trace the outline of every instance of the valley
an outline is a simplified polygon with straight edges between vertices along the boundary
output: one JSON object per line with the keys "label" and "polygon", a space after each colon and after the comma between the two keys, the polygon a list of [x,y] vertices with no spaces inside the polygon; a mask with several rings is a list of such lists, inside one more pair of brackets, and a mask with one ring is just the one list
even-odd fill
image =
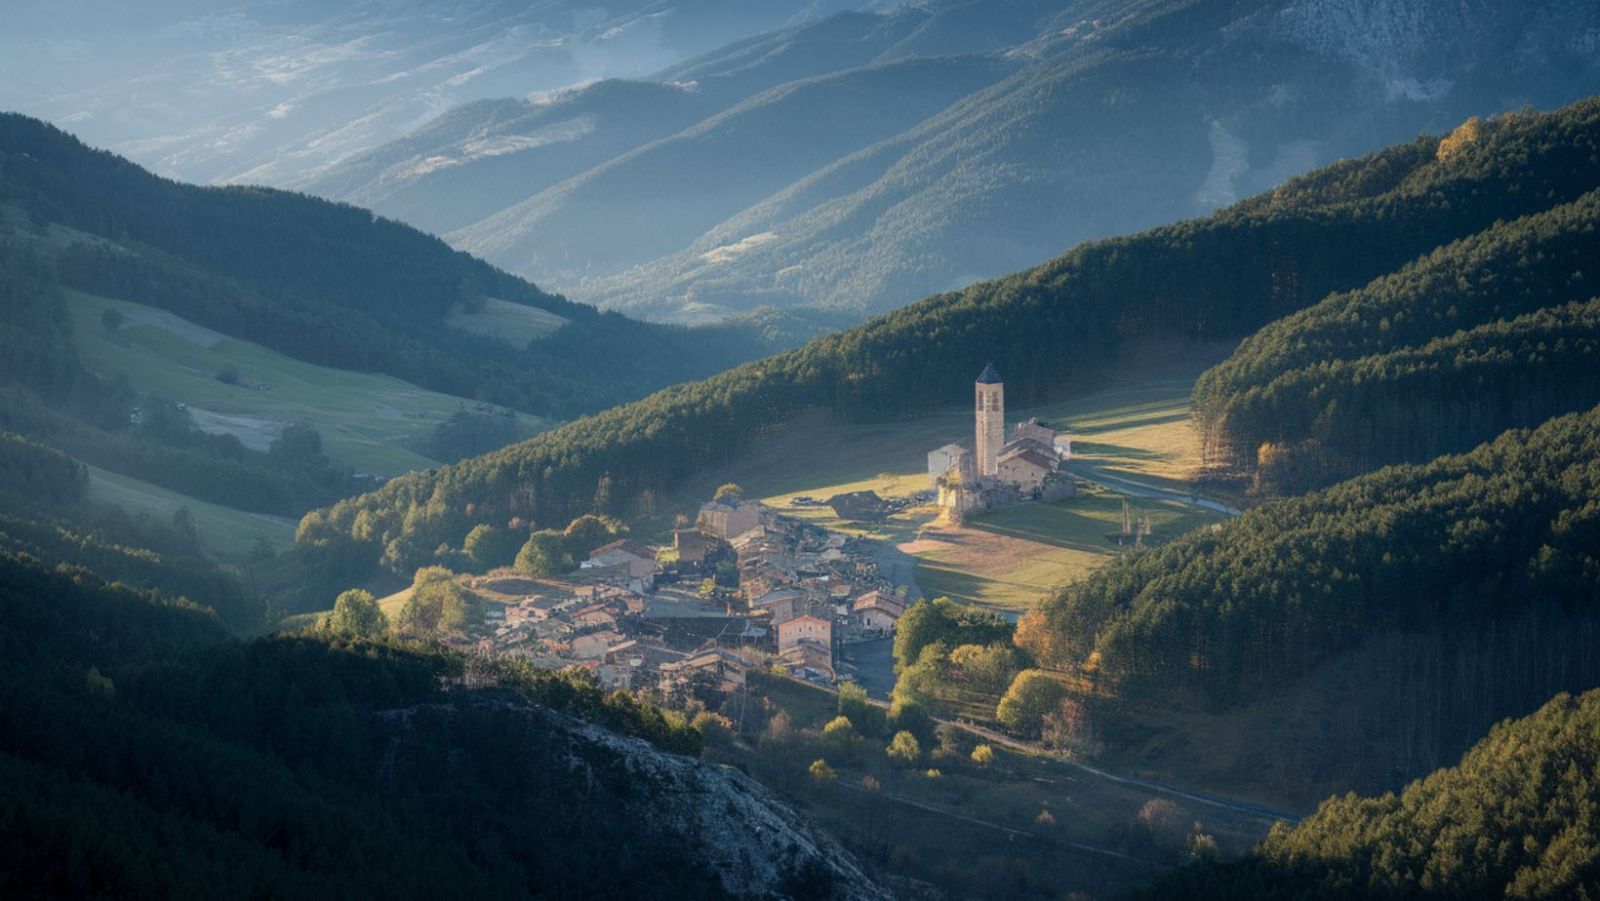
{"label": "valley", "polygon": [[914,3],[699,0],[236,2],[224,13],[173,0],[132,11],[86,0],[56,10],[24,2],[0,36],[0,897],[226,897],[747,898],[835,901],[1512,898],[1600,898],[1600,191],[1600,7],[1556,0],[1507,5],[1436,0],[918,0]]}

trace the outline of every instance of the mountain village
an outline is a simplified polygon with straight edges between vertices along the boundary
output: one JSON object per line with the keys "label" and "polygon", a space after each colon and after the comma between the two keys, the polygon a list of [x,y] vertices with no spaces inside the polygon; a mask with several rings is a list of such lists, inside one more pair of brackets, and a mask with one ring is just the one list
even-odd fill
{"label": "mountain village", "polygon": [[[485,601],[483,624],[470,641],[479,654],[520,656],[545,669],[578,666],[592,672],[602,687],[678,700],[739,691],[752,666],[825,685],[852,678],[841,670],[841,653],[849,645],[891,638],[901,614],[917,599],[914,581],[897,581],[884,572],[873,540],[821,528],[756,501],[729,495],[703,503],[692,526],[674,529],[671,546],[655,548],[628,537],[597,547],[574,571],[559,579],[538,579],[505,570],[469,578],[464,585]],[[994,507],[1072,496],[1076,486],[1060,466],[1071,454],[1070,439],[1036,420],[1018,423],[1005,438],[1003,382],[991,364],[976,379],[974,451],[952,443],[928,453],[930,491],[915,495],[908,503],[936,502],[943,519],[954,524]],[[897,502],[867,491],[827,498],[795,497],[795,506],[829,505],[844,519],[872,520],[897,509]]]}

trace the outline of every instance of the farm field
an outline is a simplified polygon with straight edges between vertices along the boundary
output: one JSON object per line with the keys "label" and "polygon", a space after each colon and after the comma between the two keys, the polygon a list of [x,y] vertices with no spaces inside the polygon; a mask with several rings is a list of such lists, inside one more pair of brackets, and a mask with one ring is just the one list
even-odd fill
{"label": "farm field", "polygon": [[239,558],[248,554],[262,540],[275,551],[286,551],[292,546],[297,524],[291,519],[241,511],[199,500],[177,492],[90,466],[88,499],[121,507],[132,516],[146,515],[154,519],[170,521],[173,513],[181,507],[187,507],[193,515],[202,547],[208,553],[218,557]]}
{"label": "farm field", "polygon": [[[916,580],[924,593],[1011,611],[1026,610],[1043,593],[1090,573],[1119,551],[1110,534],[1121,529],[1123,496],[1091,485],[1080,485],[1078,496],[1057,503],[1028,505],[996,511],[958,529],[935,523],[937,509],[930,505],[909,508],[877,523],[842,520],[828,506],[791,506],[795,497],[808,496],[821,501],[837,493],[872,490],[885,497],[906,497],[928,490],[926,451],[949,442],[971,444],[972,413],[964,407],[902,422],[866,425],[844,423],[824,414],[812,414],[777,432],[737,462],[688,483],[676,499],[686,510],[727,481],[789,514],[827,528],[889,542],[917,558]],[[1184,378],[1116,388],[1037,408],[1008,411],[1008,424],[1036,417],[1053,426],[1071,428],[1074,459],[1118,475],[1169,488],[1185,488],[1188,474],[1199,466],[1198,443],[1189,422],[1189,396],[1194,380]],[[1154,544],[1223,518],[1167,500],[1128,497],[1129,516],[1149,518]]]}
{"label": "farm field", "polygon": [[[210,432],[235,434],[246,446],[263,451],[288,423],[303,422],[321,432],[326,453],[362,472],[390,476],[438,464],[406,446],[407,441],[424,438],[433,427],[459,410],[474,407],[474,402],[428,390],[389,376],[340,370],[302,362],[252,343],[225,336],[157,308],[70,291],[65,300],[73,318],[75,343],[87,366],[105,375],[126,373],[137,390],[188,404],[196,426]],[[123,314],[123,323],[113,335],[101,323],[102,313],[111,307]],[[531,432],[548,428],[552,423],[531,416],[516,414]],[[238,373],[238,384],[226,384],[215,377],[227,367]]]}

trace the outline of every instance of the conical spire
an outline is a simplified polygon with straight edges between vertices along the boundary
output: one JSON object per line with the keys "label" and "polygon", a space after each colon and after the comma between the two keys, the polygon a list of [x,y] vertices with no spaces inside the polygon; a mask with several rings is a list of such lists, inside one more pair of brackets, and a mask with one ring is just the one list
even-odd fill
{"label": "conical spire", "polygon": [[977,379],[977,384],[998,384],[1002,383],[1002,379],[992,363],[988,363]]}

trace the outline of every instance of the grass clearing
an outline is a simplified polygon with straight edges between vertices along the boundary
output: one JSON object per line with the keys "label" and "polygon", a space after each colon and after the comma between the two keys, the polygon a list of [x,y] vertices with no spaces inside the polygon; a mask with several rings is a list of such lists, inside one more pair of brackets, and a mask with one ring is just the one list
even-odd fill
{"label": "grass clearing", "polygon": [[[389,376],[339,370],[300,361],[252,343],[224,336],[157,308],[68,291],[65,300],[73,319],[75,343],[87,366],[103,374],[126,373],[138,392],[163,396],[191,406],[197,427],[236,435],[248,446],[263,450],[288,423],[303,422],[320,431],[327,454],[363,472],[390,476],[439,464],[407,447],[406,442],[423,438],[440,422],[476,402],[430,391]],[[114,335],[107,332],[100,319],[107,308],[120,310],[125,322]],[[550,428],[551,422],[518,413],[519,420],[532,432]],[[239,384],[225,384],[215,376],[227,367],[238,372]]]}
{"label": "grass clearing", "polygon": [[456,308],[444,319],[447,326],[505,342],[519,348],[527,346],[531,341],[552,333],[568,322],[566,318],[543,309],[494,298],[485,298],[482,310],[469,312]]}
{"label": "grass clearing", "polygon": [[259,539],[280,553],[292,547],[297,523],[290,519],[243,511],[199,500],[177,492],[90,466],[88,498],[93,501],[119,506],[135,517],[143,515],[169,523],[178,508],[187,507],[193,515],[202,547],[216,557],[239,558],[249,554]]}

